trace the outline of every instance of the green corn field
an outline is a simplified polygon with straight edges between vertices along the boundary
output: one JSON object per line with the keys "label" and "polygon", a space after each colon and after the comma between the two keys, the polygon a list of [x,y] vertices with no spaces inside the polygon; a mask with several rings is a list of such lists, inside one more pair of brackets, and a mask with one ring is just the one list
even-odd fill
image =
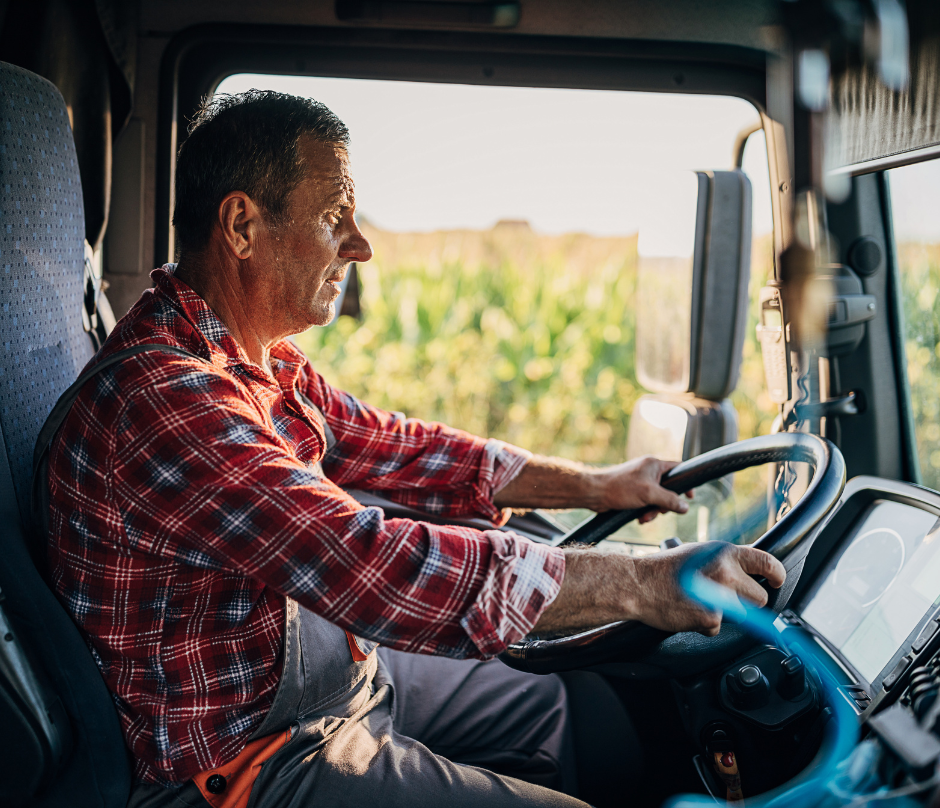
{"label": "green corn field", "polygon": [[[487,231],[454,231],[423,234],[390,233],[363,226],[376,252],[372,262],[358,266],[363,312],[361,321],[342,316],[332,327],[310,330],[297,340],[327,381],[376,405],[508,441],[539,453],[560,455],[590,463],[614,463],[624,459],[630,410],[643,391],[637,384],[634,370],[636,237],[602,238],[579,234],[539,236],[522,223],[506,223]],[[750,327],[741,384],[734,397],[740,412],[742,437],[766,431],[776,412],[762,397],[762,365]]]}
{"label": "green corn field", "polygon": [[[372,262],[358,266],[363,315],[360,320],[342,316],[331,327],[311,329],[296,340],[329,382],[375,405],[501,439],[539,453],[558,455],[598,465],[625,460],[630,411],[643,392],[635,376],[636,236],[603,238],[581,234],[537,235],[525,223],[508,222],[487,231],[390,233],[362,224],[375,252]],[[940,390],[940,321],[936,300],[940,284],[940,246],[901,245],[899,255],[915,431],[925,484],[940,488]],[[739,384],[731,397],[738,413],[740,438],[769,433],[777,409],[766,394],[762,360],[755,334],[758,291],[772,273],[770,236],[755,240],[752,251],[751,296]],[[627,526],[621,538],[653,545],[666,535],[696,534],[691,515],[677,522],[671,515],[644,527]],[[768,471],[755,469],[735,476],[737,508],[762,506]]]}

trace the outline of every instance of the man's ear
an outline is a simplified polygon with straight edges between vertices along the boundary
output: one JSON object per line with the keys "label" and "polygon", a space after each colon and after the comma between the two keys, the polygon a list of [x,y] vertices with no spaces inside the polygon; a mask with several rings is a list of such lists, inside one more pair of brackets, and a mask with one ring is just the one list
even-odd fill
{"label": "man's ear", "polygon": [[257,247],[257,243],[263,223],[263,217],[259,207],[245,192],[235,191],[228,194],[219,205],[218,218],[223,242],[232,255],[239,259],[247,259]]}

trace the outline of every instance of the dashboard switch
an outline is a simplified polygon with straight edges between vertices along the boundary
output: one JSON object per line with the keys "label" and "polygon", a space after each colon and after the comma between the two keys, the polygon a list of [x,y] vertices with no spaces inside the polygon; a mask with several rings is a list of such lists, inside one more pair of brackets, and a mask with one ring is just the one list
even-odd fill
{"label": "dashboard switch", "polygon": [[762,674],[761,675],[760,669],[752,665],[748,665],[741,668],[737,673],[736,678],[739,685],[743,688],[749,689],[759,685]]}
{"label": "dashboard switch", "polygon": [[926,646],[937,632],[938,628],[938,623],[932,622],[925,626],[912,645],[912,650],[916,653],[920,653]]}
{"label": "dashboard switch", "polygon": [[780,662],[780,673],[776,689],[783,698],[793,700],[802,696],[806,686],[805,666],[800,658],[796,656],[790,656]]}
{"label": "dashboard switch", "polygon": [[885,690],[890,690],[898,681],[913,661],[908,657],[904,657],[899,661],[891,672],[885,678],[882,683]]}

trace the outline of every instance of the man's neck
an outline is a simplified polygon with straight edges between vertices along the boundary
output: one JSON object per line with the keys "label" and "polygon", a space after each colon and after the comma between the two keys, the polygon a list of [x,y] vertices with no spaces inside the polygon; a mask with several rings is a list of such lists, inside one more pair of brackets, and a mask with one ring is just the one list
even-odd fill
{"label": "man's neck", "polygon": [[237,266],[215,260],[213,255],[181,256],[175,272],[175,277],[190,286],[206,303],[227,328],[233,338],[245,352],[249,360],[273,375],[270,359],[270,349],[281,337],[262,334],[256,328],[257,316],[251,317],[251,306],[252,296],[242,283]]}

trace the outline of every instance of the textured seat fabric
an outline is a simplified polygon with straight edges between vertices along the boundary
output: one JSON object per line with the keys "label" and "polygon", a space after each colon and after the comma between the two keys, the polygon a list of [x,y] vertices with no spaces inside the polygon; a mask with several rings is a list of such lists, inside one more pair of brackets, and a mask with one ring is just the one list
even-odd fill
{"label": "textured seat fabric", "polygon": [[[73,623],[43,581],[27,551],[33,448],[39,431],[59,395],[73,382],[92,354],[92,346],[82,324],[85,231],[81,187],[67,109],[60,94],[50,82],[19,68],[0,62],[0,296],[0,520],[0,585],[6,598],[3,604],[21,643],[30,651],[67,713],[75,746],[56,778],[31,805],[42,806],[125,806],[130,785],[129,766],[114,707],[89,649]],[[0,759],[0,804],[4,804],[4,781],[17,776]]]}
{"label": "textured seat fabric", "polygon": [[4,65],[0,75],[2,102],[0,139],[0,186],[2,190],[2,311],[0,315],[0,416],[19,502],[24,506],[28,501],[32,469],[32,454],[36,436],[58,395],[69,386],[92,355],[91,343],[81,323],[84,256],[84,217],[76,157],[66,107],[56,88],[45,80],[16,67]]}

